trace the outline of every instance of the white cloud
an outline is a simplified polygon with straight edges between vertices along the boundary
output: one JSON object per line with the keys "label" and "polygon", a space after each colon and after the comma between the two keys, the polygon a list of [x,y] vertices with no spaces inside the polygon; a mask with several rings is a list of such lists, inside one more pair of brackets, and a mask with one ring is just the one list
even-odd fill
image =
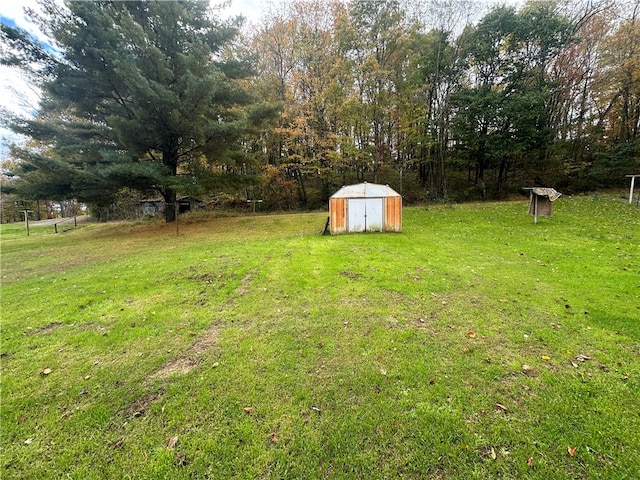
{"label": "white cloud", "polygon": [[221,9],[221,15],[224,18],[229,18],[241,15],[250,23],[258,21],[267,2],[259,0],[232,0],[228,1],[218,0],[210,0],[211,7],[214,7],[229,4]]}
{"label": "white cloud", "polygon": [[[0,16],[10,20],[15,23],[16,26],[26,31],[41,41],[46,41],[46,38],[37,25],[26,16],[25,12],[25,8],[31,9],[41,14],[42,10],[35,0],[13,0],[0,2]],[[62,3],[62,0],[56,0],[56,3]]]}
{"label": "white cloud", "polygon": [[[39,100],[39,94],[37,90],[28,80],[19,68],[2,66],[0,70],[0,106],[15,115],[26,116],[33,115],[37,109]],[[25,30],[38,39],[45,40],[44,36],[35,23],[31,22],[26,16],[24,11],[25,7],[40,10],[35,0],[13,0],[0,2],[0,13],[3,23],[13,24],[18,27]],[[7,155],[9,144],[24,141],[9,130],[0,128],[0,161]]]}

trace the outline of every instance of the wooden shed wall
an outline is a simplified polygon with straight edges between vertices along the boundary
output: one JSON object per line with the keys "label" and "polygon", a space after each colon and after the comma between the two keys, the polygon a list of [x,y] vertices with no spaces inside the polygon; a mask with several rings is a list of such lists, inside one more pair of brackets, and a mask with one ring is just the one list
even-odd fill
{"label": "wooden shed wall", "polygon": [[385,222],[384,231],[391,232],[400,232],[402,228],[402,197],[387,197],[385,200]]}
{"label": "wooden shed wall", "polygon": [[341,233],[345,233],[347,228],[346,221],[346,198],[330,198],[330,230],[331,234]]}

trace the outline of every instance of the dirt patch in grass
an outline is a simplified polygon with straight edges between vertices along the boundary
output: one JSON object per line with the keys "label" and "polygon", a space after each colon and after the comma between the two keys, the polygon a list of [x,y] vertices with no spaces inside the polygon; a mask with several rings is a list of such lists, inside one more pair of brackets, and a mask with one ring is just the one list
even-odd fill
{"label": "dirt patch in grass", "polygon": [[34,330],[34,334],[46,334],[64,325],[62,322],[52,322],[48,324],[38,328]]}
{"label": "dirt patch in grass", "polygon": [[172,360],[161,369],[153,374],[150,378],[165,378],[174,375],[183,375],[188,373],[200,363],[199,360],[191,357],[179,357]]}
{"label": "dirt patch in grass", "polygon": [[151,405],[157,401],[161,397],[165,390],[159,390],[159,391],[150,393],[138,398],[130,405],[126,412],[127,418],[136,418],[144,415]]}
{"label": "dirt patch in grass", "polygon": [[248,272],[243,278],[240,284],[236,289],[235,293],[238,295],[244,295],[250,292],[250,286],[252,282],[254,277],[254,273],[252,272]]}
{"label": "dirt patch in grass", "polygon": [[356,280],[360,279],[363,275],[360,273],[347,271],[343,271],[339,273],[342,276],[348,278],[352,280]]}
{"label": "dirt patch in grass", "polygon": [[189,348],[186,352],[180,356],[172,359],[160,369],[149,376],[147,380],[150,380],[159,378],[163,379],[175,375],[184,375],[188,373],[201,363],[201,356],[214,348],[217,342],[218,332],[218,325],[214,324],[207,329]]}
{"label": "dirt patch in grass", "polygon": [[216,279],[213,274],[209,273],[201,273],[199,274],[195,274],[188,277],[190,279],[188,280],[197,281],[207,284],[213,284],[216,280]]}

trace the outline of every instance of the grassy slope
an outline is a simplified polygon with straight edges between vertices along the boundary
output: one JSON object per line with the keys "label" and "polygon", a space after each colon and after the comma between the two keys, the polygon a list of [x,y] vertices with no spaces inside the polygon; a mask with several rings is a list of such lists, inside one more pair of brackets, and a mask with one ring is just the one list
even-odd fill
{"label": "grassy slope", "polygon": [[[552,219],[544,218],[535,226],[523,202],[404,209],[404,233],[319,237],[326,213],[194,220],[183,224],[178,238],[172,225],[89,225],[61,235],[36,230],[26,239],[18,226],[2,226],[2,478],[19,478],[335,478],[637,478],[640,473],[640,221],[638,209],[608,197],[577,197],[558,200]],[[174,449],[165,447],[173,435],[179,438]]]}

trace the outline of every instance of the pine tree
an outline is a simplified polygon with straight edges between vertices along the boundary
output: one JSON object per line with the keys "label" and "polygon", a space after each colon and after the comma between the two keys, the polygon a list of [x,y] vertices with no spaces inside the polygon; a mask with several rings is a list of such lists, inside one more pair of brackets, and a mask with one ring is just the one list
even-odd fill
{"label": "pine tree", "polygon": [[37,149],[19,149],[15,152],[22,160],[18,188],[89,202],[104,203],[122,188],[129,187],[144,192],[154,190],[160,193],[167,204],[166,221],[173,221],[176,192],[186,192],[199,182],[208,161],[220,163],[231,156],[250,120],[247,108],[254,100],[241,86],[241,80],[251,74],[247,64],[230,58],[226,48],[237,35],[238,22],[221,23],[212,16],[205,1],[99,2],[68,2],[64,8],[48,4],[44,23],[58,48],[50,53],[54,64],[51,75],[44,83],[41,110],[35,120],[13,122],[13,129],[38,141]]}

